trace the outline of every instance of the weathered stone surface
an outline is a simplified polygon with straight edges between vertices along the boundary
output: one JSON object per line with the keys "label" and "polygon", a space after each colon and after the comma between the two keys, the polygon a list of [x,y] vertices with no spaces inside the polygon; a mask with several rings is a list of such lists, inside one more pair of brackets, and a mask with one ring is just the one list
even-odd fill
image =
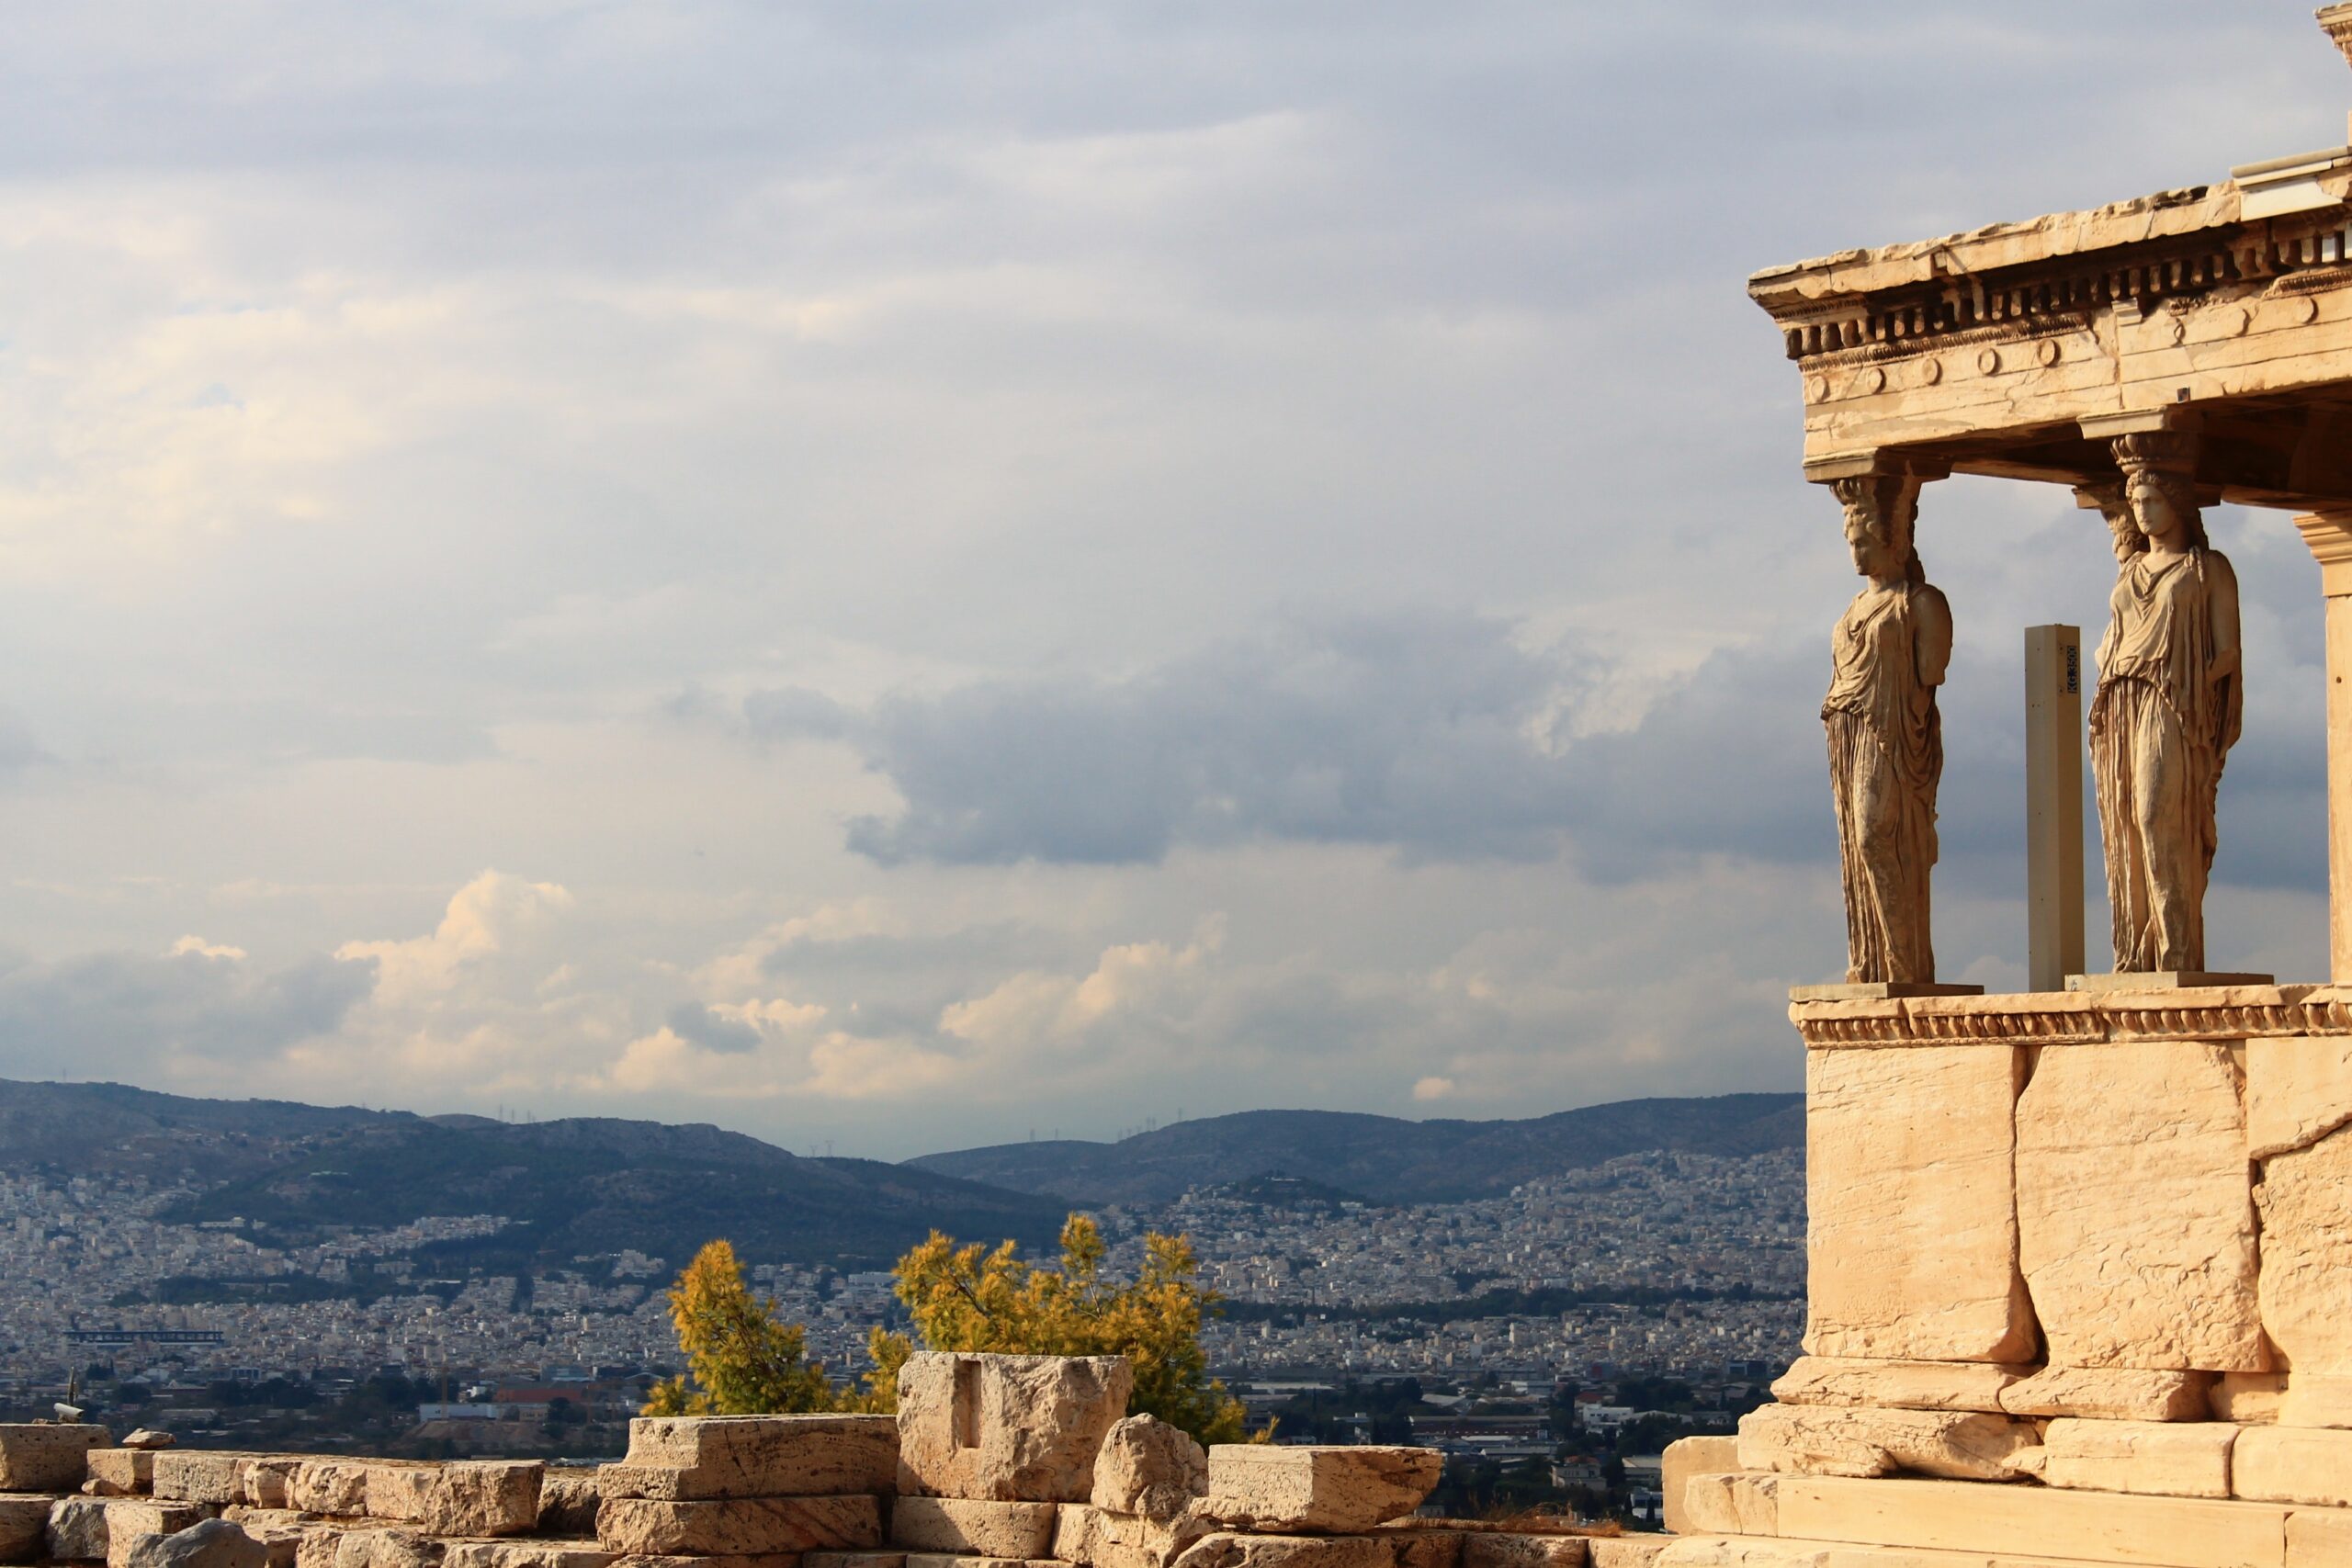
{"label": "weathered stone surface", "polygon": [[1996,1045],[1808,1052],[1807,1186],[1810,1213],[1808,1321],[1804,1348],[1815,1357],[2017,1363],[2030,1357],[2035,1346],[2034,1326],[2020,1275],[2013,1181],[2014,1110],[2025,1053]]}
{"label": "weathered stone surface", "polygon": [[1049,1568],[1050,1560],[1025,1560],[940,1553],[909,1552],[904,1557],[905,1568]]}
{"label": "weathered stone surface", "polygon": [[264,1547],[270,1568],[299,1568],[302,1542],[326,1526],[311,1515],[293,1510],[240,1505],[224,1508],[220,1517],[235,1523]]}
{"label": "weathered stone surface", "polygon": [[2080,1044],[2045,1052],[2018,1105],[2016,1163],[2020,1258],[2053,1366],[2258,1371],[2271,1365],[2256,1301],[2255,1214],[2247,1180],[2245,1123],[2229,1046],[2194,1042]]}
{"label": "weathered stone surface", "polygon": [[598,1472],[595,1469],[558,1468],[548,1470],[541,1482],[538,1529],[544,1534],[565,1537],[594,1537],[596,1510],[601,1498]]}
{"label": "weathered stone surface", "polygon": [[1667,1446],[1661,1458],[1662,1527],[1670,1533],[1686,1533],[1690,1530],[1687,1504],[1688,1485],[1698,1475],[1735,1472],[1740,1468],[1736,1437],[1708,1436],[1681,1438]]}
{"label": "weathered stone surface", "polygon": [[335,1568],[342,1535],[347,1532],[348,1527],[338,1523],[325,1522],[313,1527],[297,1542],[295,1568]]}
{"label": "weathered stone surface", "polygon": [[2226,1497],[2231,1495],[2232,1450],[2239,1433],[2236,1426],[2216,1422],[2163,1423],[2063,1418],[2052,1421],[2044,1430],[2041,1480],[2054,1487],[2187,1497]]}
{"label": "weathered stone surface", "polygon": [[238,1488],[245,1504],[255,1507],[280,1510],[289,1507],[289,1486],[292,1473],[304,1461],[300,1456],[264,1456],[248,1461],[243,1467],[238,1481]]}
{"label": "weathered stone surface", "polygon": [[2247,1040],[2245,1048],[2247,1154],[2256,1161],[2308,1145],[2352,1122],[2352,1036],[2300,1036]]}
{"label": "weathered stone surface", "polygon": [[214,1515],[213,1505],[141,1498],[108,1499],[107,1560],[112,1568],[127,1568],[136,1543],[146,1537],[171,1535],[188,1529]]}
{"label": "weathered stone surface", "polygon": [[293,1508],[338,1517],[361,1517],[366,1516],[369,1463],[360,1460],[310,1460],[298,1464],[288,1479],[288,1500]]}
{"label": "weathered stone surface", "polygon": [[2278,1421],[2288,1382],[2284,1372],[2262,1373],[2225,1373],[2216,1378],[2206,1397],[2211,1418],[2238,1425],[2268,1425]]}
{"label": "weathered stone surface", "polygon": [[55,1499],[46,1495],[0,1495],[0,1562],[19,1563],[40,1561],[45,1550],[50,1511]]}
{"label": "weathered stone surface", "polygon": [[2002,1408],[2010,1415],[2050,1417],[2067,1416],[2124,1421],[2198,1421],[2207,1418],[2212,1375],[2199,1372],[2154,1371],[2127,1369],[2090,1369],[2052,1366],[2003,1392]]}
{"label": "weathered stone surface", "polygon": [[616,1557],[593,1540],[462,1540],[450,1542],[444,1552],[442,1568],[607,1568]]}
{"label": "weathered stone surface", "polygon": [[[803,1568],[808,1558],[797,1552],[741,1555],[626,1555],[615,1558],[613,1568]],[[962,1568],[976,1568],[981,1560],[961,1559]],[[902,1555],[899,1560],[902,1568],[907,1560]]]}
{"label": "weathered stone surface", "polygon": [[2036,1446],[2034,1429],[2028,1424],[1981,1413],[1766,1405],[1740,1418],[1737,1451],[1742,1471],[1872,1478],[1904,1471],[1954,1479],[2001,1480],[2016,1474],[2018,1455]]}
{"label": "weathered stone surface", "polygon": [[450,1462],[439,1468],[427,1493],[423,1524],[429,1532],[446,1536],[496,1537],[525,1533],[537,1528],[544,1463],[537,1461],[473,1461]]}
{"label": "weathered stone surface", "polygon": [[1207,1452],[1183,1430],[1146,1414],[1115,1422],[1107,1433],[1094,1464],[1091,1499],[1095,1508],[1159,1519],[1172,1519],[1187,1510],[1208,1491]]}
{"label": "weathered stone surface", "polygon": [[1590,1568],[1651,1568],[1669,1543],[1663,1536],[1591,1537],[1587,1541]]}
{"label": "weathered stone surface", "polygon": [[[1137,1515],[1117,1513],[1086,1505],[1063,1504],[1057,1513],[1051,1556],[1061,1562],[1089,1564],[1092,1568],[1163,1568],[1189,1547],[1219,1527],[1193,1510],[1168,1520],[1156,1520]],[[1407,1568],[1455,1568],[1452,1563],[1413,1563]]]}
{"label": "weathered stone surface", "polygon": [[1396,1568],[1394,1539],[1378,1536],[1312,1536],[1251,1535],[1220,1532],[1206,1536],[1176,1560],[1175,1568]]}
{"label": "weathered stone surface", "polygon": [[57,1562],[103,1562],[107,1554],[107,1530],[106,1499],[91,1496],[59,1498],[50,1510],[46,1534],[47,1555]]}
{"label": "weathered stone surface", "polygon": [[1461,1568],[1587,1568],[1589,1560],[1587,1539],[1577,1536],[1488,1530],[1465,1533],[1462,1540]]}
{"label": "weathered stone surface", "polygon": [[422,1523],[426,1517],[429,1496],[439,1472],[438,1465],[423,1462],[386,1461],[369,1462],[365,1476],[365,1513],[369,1518],[398,1523]]}
{"label": "weathered stone surface", "polygon": [[0,1424],[0,1493],[65,1492],[80,1488],[86,1472],[86,1455],[91,1450],[110,1444],[111,1437],[106,1428],[97,1425]]}
{"label": "weathered stone surface", "polygon": [[1691,1476],[1686,1485],[1682,1516],[1686,1530],[1691,1533],[1770,1536],[1778,1535],[1777,1495],[1780,1477],[1776,1474],[1734,1472]]}
{"label": "weathered stone surface", "polygon": [[957,1553],[1024,1560],[1046,1558],[1054,1537],[1057,1504],[916,1496],[897,1499],[890,1512],[889,1544],[910,1551]]}
{"label": "weathered stone surface", "polygon": [[119,1446],[134,1450],[158,1450],[175,1447],[176,1438],[169,1432],[141,1427],[135,1429],[122,1439]]}
{"label": "weathered stone surface", "polygon": [[128,1568],[266,1568],[267,1551],[238,1525],[212,1517],[170,1535],[142,1535],[130,1552]]}
{"label": "weathered stone surface", "polygon": [[2240,1435],[2232,1467],[2233,1495],[2249,1500],[2298,1503],[2342,1507],[2352,1506],[2352,1431],[2275,1427],[2246,1428]]}
{"label": "weathered stone surface", "polygon": [[1094,1461],[1109,1427],[1125,1415],[1134,1372],[1125,1358],[1068,1358],[923,1353],[911,1357],[900,1371],[898,1390],[899,1493],[1012,1501],[1086,1502],[1091,1493]]}
{"label": "weathered stone surface", "polygon": [[118,1447],[91,1449],[85,1455],[86,1488],[94,1495],[113,1497],[152,1493],[154,1456],[153,1450]]}
{"label": "weathered stone surface", "polygon": [[1419,1520],[1385,1526],[1378,1533],[1387,1536],[1392,1542],[1396,1568],[1461,1568],[1464,1535],[1461,1530],[1424,1526]]}
{"label": "weathered stone surface", "polygon": [[173,1449],[154,1454],[152,1493],[159,1498],[226,1506],[248,1501],[243,1484],[244,1468],[258,1456],[243,1452]]}
{"label": "weathered stone surface", "polygon": [[439,1568],[446,1543],[412,1529],[390,1526],[342,1530],[334,1535],[333,1568]]}
{"label": "weathered stone surface", "polygon": [[881,1512],[875,1496],[841,1496],[671,1502],[643,1499],[605,1498],[598,1508],[597,1539],[605,1549],[620,1554],[757,1555],[826,1550],[872,1549],[883,1545]]}
{"label": "weathered stone surface", "polygon": [[1807,1356],[1800,1358],[1770,1388],[1777,1401],[1785,1404],[1863,1405],[1878,1407],[2000,1413],[2000,1393],[2037,1369],[1992,1363],[1857,1359]]}
{"label": "weathered stone surface", "polygon": [[2288,1516],[2284,1568],[2341,1568],[2342,1564],[2352,1563],[2352,1510],[2297,1508]]}
{"label": "weathered stone surface", "polygon": [[907,1553],[887,1551],[871,1551],[818,1552],[808,1553],[801,1558],[801,1568],[904,1568]]}
{"label": "weathered stone surface", "polygon": [[1208,1490],[1199,1506],[1205,1517],[1258,1530],[1288,1533],[1342,1533],[1362,1530],[1413,1512],[1434,1488],[1442,1474],[1442,1457],[1434,1450],[1396,1447],[1295,1447],[1235,1444],[1210,1448]]}
{"label": "weathered stone surface", "polygon": [[2279,1403],[2278,1421],[2280,1425],[2314,1427],[2352,1428],[2352,1374],[2297,1371],[2290,1374]]}
{"label": "weathered stone surface", "polygon": [[2081,1492],[2027,1485],[2001,1486],[1926,1480],[1789,1477],[1779,1489],[1780,1524],[1786,1539],[1969,1553],[1953,1564],[2069,1562],[2145,1568],[2271,1568],[2280,1562],[2287,1509],[2278,1505]]}
{"label": "weathered stone surface", "polygon": [[2330,1133],[2312,1145],[2276,1154],[2263,1162],[2257,1197],[2262,1226],[2259,1295],[2263,1324],[2297,1377],[2352,1374],[2352,1314],[2346,1312],[2344,1280],[2352,1275],[2352,1128]]}
{"label": "weathered stone surface", "polygon": [[604,1495],[669,1500],[707,1500],[731,1497],[879,1494],[892,1490],[898,1461],[898,1422],[888,1416],[803,1415],[685,1417],[639,1417],[631,1422],[629,1450],[621,1465],[603,1467],[598,1479]]}

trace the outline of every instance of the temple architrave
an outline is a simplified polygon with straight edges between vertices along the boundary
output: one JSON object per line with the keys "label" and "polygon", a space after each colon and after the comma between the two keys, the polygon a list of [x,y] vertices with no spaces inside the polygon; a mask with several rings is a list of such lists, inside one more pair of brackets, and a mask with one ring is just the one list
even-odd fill
{"label": "temple architrave", "polygon": [[[2248,164],[2212,185],[1760,271],[1748,289],[1780,329],[1804,408],[1804,477],[1824,487],[1823,524],[1841,516],[1860,590],[1835,630],[1823,721],[1844,865],[1849,961],[1844,983],[1797,991],[1790,1011],[1807,1052],[1810,1233],[1806,1352],[1732,1439],[1690,1439],[1668,1454],[1669,1566],[2352,1568],[2352,145]],[[1943,743],[1936,703],[1956,614],[1931,583],[1940,479],[1956,473],[2065,487],[2114,545],[2115,578],[2084,726],[2099,815],[2094,856],[2115,913],[2109,945],[2062,989],[1988,997],[1936,976],[1929,889]],[[2236,577],[2205,534],[2201,510],[2221,502],[2290,511],[2311,548],[2326,614],[2332,974],[2294,984],[2209,967],[2203,897],[2216,843],[2232,830],[2226,769],[2248,682],[2278,677],[2241,663]],[[2319,18],[2352,61],[2352,4]]]}

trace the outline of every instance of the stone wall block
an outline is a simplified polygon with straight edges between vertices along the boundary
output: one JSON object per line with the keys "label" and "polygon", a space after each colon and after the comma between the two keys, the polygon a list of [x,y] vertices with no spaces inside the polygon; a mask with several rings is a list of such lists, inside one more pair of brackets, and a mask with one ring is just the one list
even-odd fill
{"label": "stone wall block", "polygon": [[2237,1070],[2229,1045],[2199,1042],[2131,1041],[2044,1051],[2018,1107],[2017,1180],[2021,1261],[2052,1366],[2260,1372],[2273,1363],[2257,1306],[2255,1216]]}
{"label": "stone wall block", "polygon": [[1435,1487],[1442,1473],[1442,1456],[1435,1450],[1400,1447],[1290,1446],[1241,1444],[1212,1446],[1208,1453],[1208,1485],[1199,1511],[1209,1518],[1251,1529],[1284,1533],[1351,1533],[1413,1513]]}
{"label": "stone wall block", "polygon": [[1951,1479],[1996,1481],[2016,1477],[2022,1456],[2038,1446],[2037,1432],[2030,1423],[1978,1413],[1774,1405],[1749,1412],[1739,1422],[1738,1455],[1741,1471],[1867,1478],[1905,1472]]}
{"label": "stone wall block", "polygon": [[336,1517],[363,1517],[367,1515],[369,1461],[352,1460],[308,1460],[297,1465],[289,1476],[288,1487],[289,1505],[297,1509]]}
{"label": "stone wall block", "polygon": [[2014,1187],[2015,1106],[2026,1063],[2022,1048],[1973,1045],[1808,1052],[1807,1059],[1808,1324],[1804,1348],[1813,1357],[2016,1363],[2030,1359],[2036,1348],[2035,1328],[2020,1269]]}
{"label": "stone wall block", "polygon": [[129,1556],[128,1568],[266,1568],[267,1551],[238,1525],[220,1518],[209,1518],[171,1535],[141,1535]]}
{"label": "stone wall block", "polygon": [[429,1532],[443,1536],[499,1537],[527,1533],[537,1527],[545,1464],[537,1461],[473,1461],[452,1462],[439,1468],[427,1493],[422,1523]]}
{"label": "stone wall block", "polygon": [[1173,1519],[1187,1511],[1208,1489],[1208,1458],[1205,1450],[1182,1429],[1148,1415],[1129,1416],[1112,1426],[1098,1454],[1093,1471],[1091,1499],[1095,1508],[1159,1519]]}
{"label": "stone wall block", "polygon": [[2052,1487],[2187,1497],[2230,1497],[2233,1453],[2239,1432],[2233,1425],[2217,1422],[2139,1422],[2064,1418],[2051,1421],[2043,1434],[2043,1482]]}
{"label": "stone wall block", "polygon": [[617,1554],[721,1556],[805,1552],[808,1551],[873,1549],[884,1544],[879,1501],[875,1496],[765,1498],[678,1502],[606,1497],[598,1508],[597,1538],[602,1547]]}
{"label": "stone wall block", "polygon": [[924,1352],[912,1356],[899,1372],[897,1425],[899,1438],[898,1490],[900,1494],[1006,1501],[1086,1502],[1091,1492],[1095,1460],[1109,1428],[1125,1415],[1134,1371],[1125,1358],[1063,1358]]}
{"label": "stone wall block", "polygon": [[2194,1422],[2206,1419],[2211,1410],[2211,1392],[2217,1381],[2211,1373],[2108,1368],[2091,1369],[2052,1366],[2003,1391],[2002,1408],[2010,1415],[2043,1417],[2076,1416],[2085,1418],[2122,1421]]}
{"label": "stone wall block", "polygon": [[890,1512],[889,1544],[914,1551],[944,1552],[1023,1560],[1046,1559],[1054,1539],[1057,1504],[905,1496],[897,1500]]}
{"label": "stone wall block", "polygon": [[1396,1568],[1396,1545],[1393,1536],[1316,1536],[1255,1535],[1218,1532],[1206,1536],[1178,1557],[1173,1568]]}
{"label": "stone wall block", "polygon": [[684,1501],[737,1497],[879,1494],[892,1491],[898,1469],[899,1425],[891,1416],[786,1415],[741,1416],[639,1417],[631,1422],[628,1452],[620,1465],[605,1467],[599,1482],[605,1495]]}
{"label": "stone wall block", "polygon": [[0,1424],[0,1493],[71,1492],[79,1488],[86,1475],[86,1454],[92,1450],[112,1443],[107,1427],[89,1424]]}
{"label": "stone wall block", "polygon": [[1770,1388],[1778,1403],[1788,1404],[1815,1404],[2001,1413],[2001,1394],[2038,1369],[1984,1362],[1936,1362],[1894,1359],[1862,1359],[1805,1356],[1799,1358]]}
{"label": "stone wall block", "polygon": [[155,1452],[148,1450],[101,1447],[89,1450],[85,1455],[86,1475],[85,1486],[92,1495],[114,1497],[152,1494]]}

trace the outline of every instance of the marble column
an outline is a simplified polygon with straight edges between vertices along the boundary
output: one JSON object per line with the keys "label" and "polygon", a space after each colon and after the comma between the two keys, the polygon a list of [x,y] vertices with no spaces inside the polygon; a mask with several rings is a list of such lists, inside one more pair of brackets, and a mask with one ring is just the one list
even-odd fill
{"label": "marble column", "polygon": [[2298,516],[2294,522],[2320,565],[2325,603],[2326,693],[2331,978],[2337,984],[2352,983],[2352,508]]}

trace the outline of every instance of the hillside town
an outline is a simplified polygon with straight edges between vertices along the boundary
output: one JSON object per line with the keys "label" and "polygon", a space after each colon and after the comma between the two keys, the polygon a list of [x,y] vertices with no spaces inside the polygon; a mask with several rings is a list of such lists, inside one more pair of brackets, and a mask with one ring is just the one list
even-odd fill
{"label": "hillside town", "polygon": [[[1803,1161],[1783,1151],[1740,1159],[1651,1152],[1531,1182],[1492,1200],[1391,1209],[1264,1182],[1190,1193],[1164,1210],[1102,1209],[1114,1273],[1134,1266],[1148,1230],[1180,1231],[1193,1240],[1204,1281],[1227,1300],[1203,1337],[1214,1369],[1263,1408],[1288,1407],[1302,1391],[1408,1377],[1430,1390],[1502,1383],[1547,1400],[1555,1388],[1646,1375],[1713,1389],[1766,1380],[1794,1355],[1802,1314]],[[236,1219],[180,1225],[158,1218],[184,1193],[136,1180],[13,1174],[0,1179],[10,1225],[0,1233],[0,1400],[33,1412],[62,1397],[144,1401],[142,1416],[192,1434],[266,1418],[229,1404],[222,1389],[354,1388],[372,1379],[414,1389],[413,1429],[465,1448],[540,1435],[554,1410],[616,1421],[678,1359],[663,1291],[683,1261],[624,1250],[513,1275],[435,1267],[435,1245],[498,1234],[509,1222],[498,1215],[436,1216],[300,1247],[272,1247]],[[842,1377],[861,1371],[867,1328],[903,1320],[888,1272],[840,1272],[820,1259],[745,1259],[755,1283],[808,1331],[808,1352]]]}

